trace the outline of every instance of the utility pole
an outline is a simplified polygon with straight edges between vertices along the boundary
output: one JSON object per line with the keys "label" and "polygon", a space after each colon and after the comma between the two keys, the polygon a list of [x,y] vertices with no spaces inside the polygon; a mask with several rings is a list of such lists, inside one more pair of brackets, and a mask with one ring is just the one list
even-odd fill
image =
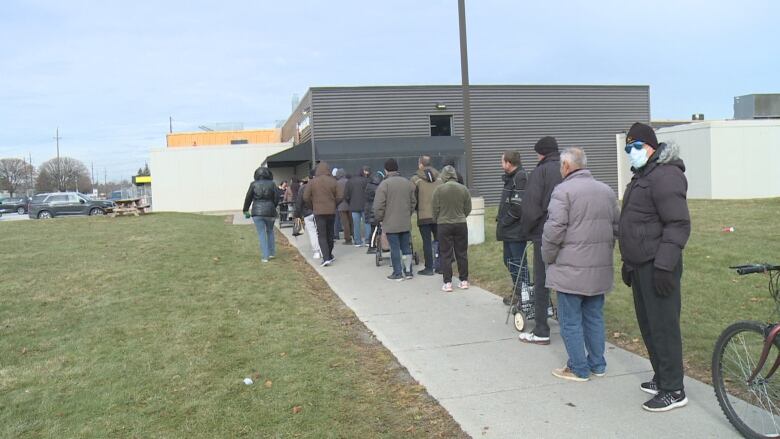
{"label": "utility pole", "polygon": [[104,168],[104,186],[108,185],[107,184],[107,170],[108,169]]}
{"label": "utility pole", "polygon": [[57,126],[55,138],[56,142],[57,158],[57,177],[58,189],[61,193],[63,190],[63,182],[61,165],[59,145],[59,141],[61,138],[59,135],[59,130]]}
{"label": "utility pole", "polygon": [[94,171],[94,162],[91,161],[91,180],[90,182],[91,186],[95,184]]}
{"label": "utility pole", "polygon": [[172,133],[172,116],[169,116],[169,133],[173,134]]}
{"label": "utility pole", "polygon": [[465,0],[458,0],[460,42],[462,85],[463,107],[464,116],[463,118],[464,128],[463,126],[466,157],[466,164],[467,184],[473,195],[476,188],[474,187],[473,160],[471,129],[471,115],[470,100],[469,79],[466,29]]}
{"label": "utility pole", "polygon": [[32,160],[31,153],[29,153],[29,162],[30,166],[29,171],[30,189],[31,193],[29,194],[34,194],[33,174],[33,165]]}

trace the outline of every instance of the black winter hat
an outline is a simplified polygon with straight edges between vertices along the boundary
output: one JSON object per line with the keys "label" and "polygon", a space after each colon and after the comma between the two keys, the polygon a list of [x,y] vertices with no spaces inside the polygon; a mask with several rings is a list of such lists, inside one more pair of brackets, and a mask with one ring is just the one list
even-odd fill
{"label": "black winter hat", "polygon": [[555,138],[550,136],[543,137],[535,144],[534,149],[537,153],[545,156],[551,153],[558,152],[558,144]]}
{"label": "black winter hat", "polygon": [[652,127],[638,122],[636,122],[631,127],[626,138],[626,145],[636,141],[640,141],[651,146],[654,149],[658,149],[658,141],[655,132]]}
{"label": "black winter hat", "polygon": [[398,170],[398,164],[396,160],[391,158],[386,161],[384,165],[385,170],[389,172],[397,172]]}

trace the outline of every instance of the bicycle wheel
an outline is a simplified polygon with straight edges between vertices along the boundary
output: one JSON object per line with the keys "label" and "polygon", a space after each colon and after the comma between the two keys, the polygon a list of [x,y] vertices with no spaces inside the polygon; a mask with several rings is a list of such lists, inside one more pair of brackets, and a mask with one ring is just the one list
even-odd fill
{"label": "bicycle wheel", "polygon": [[752,374],[760,359],[765,339],[765,324],[753,321],[741,321],[733,324],[724,330],[716,343],[712,361],[712,376],[715,393],[721,408],[731,424],[746,438],[757,438],[780,437],[780,379],[773,375],[770,381],[763,377],[769,372],[780,352],[776,343],[772,346],[766,363],[752,383],[747,381]]}

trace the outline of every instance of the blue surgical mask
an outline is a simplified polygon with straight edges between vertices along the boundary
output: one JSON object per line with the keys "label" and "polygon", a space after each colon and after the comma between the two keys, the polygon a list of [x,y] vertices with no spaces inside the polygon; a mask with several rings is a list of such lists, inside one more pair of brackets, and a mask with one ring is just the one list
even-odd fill
{"label": "blue surgical mask", "polygon": [[634,169],[640,169],[645,166],[648,160],[647,151],[643,148],[639,149],[632,148],[629,154],[629,158],[631,165]]}

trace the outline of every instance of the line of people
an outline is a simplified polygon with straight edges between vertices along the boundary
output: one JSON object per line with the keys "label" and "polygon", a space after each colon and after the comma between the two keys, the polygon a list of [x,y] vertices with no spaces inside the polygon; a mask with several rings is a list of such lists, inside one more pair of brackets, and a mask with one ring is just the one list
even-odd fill
{"label": "line of people", "polygon": [[[529,242],[533,247],[535,329],[519,336],[521,342],[538,345],[550,345],[550,328],[548,322],[549,288],[556,290],[561,334],[568,356],[567,364],[551,372],[558,378],[580,382],[606,375],[604,308],[605,296],[614,287],[613,250],[618,240],[622,259],[621,278],[632,289],[636,315],[654,373],[652,379],[641,384],[640,389],[654,397],[642,405],[647,411],[662,412],[687,405],[683,382],[682,345],[680,328],[682,252],[690,234],[685,168],[676,146],[659,143],[651,126],[635,122],[628,132],[625,149],[635,173],[624,194],[622,209],[618,209],[617,197],[609,186],[596,180],[587,168],[587,157],[581,148],[568,148],[560,153],[556,138],[544,136],[533,146],[539,160],[532,172],[526,174],[518,151],[508,150],[502,154],[503,184],[497,217],[496,239],[503,243],[503,260],[515,282]],[[340,212],[345,231],[345,242],[360,246],[368,244],[370,254],[380,243],[378,228],[388,237],[393,271],[387,278],[396,282],[412,278],[411,217],[416,213],[417,225],[423,240],[424,268],[416,274],[429,276],[440,271],[443,277],[442,291],[452,292],[452,261],[457,261],[460,288],[468,289],[468,231],[466,219],[471,212],[471,195],[453,166],[448,163],[439,174],[432,166],[429,156],[420,156],[417,173],[409,180],[400,175],[395,159],[386,160],[383,170],[372,175],[369,167],[362,167],[358,175],[341,183],[325,162],[320,162],[298,193],[295,210],[305,223],[315,258],[322,258],[322,266],[330,266],[335,260],[333,253],[336,214]],[[258,232],[264,262],[274,257],[273,221],[279,197],[268,168],[259,168],[247,193],[244,210],[249,217],[249,207]],[[511,305],[511,296],[504,299],[504,304]]]}

